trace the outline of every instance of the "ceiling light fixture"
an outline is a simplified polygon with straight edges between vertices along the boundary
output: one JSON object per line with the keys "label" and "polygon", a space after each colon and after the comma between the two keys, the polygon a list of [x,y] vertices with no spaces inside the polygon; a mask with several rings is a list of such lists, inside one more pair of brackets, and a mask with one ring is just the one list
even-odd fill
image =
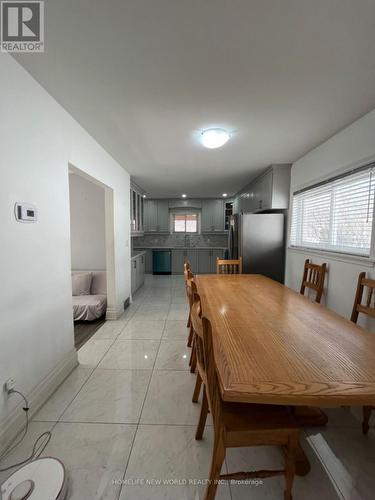
{"label": "ceiling light fixture", "polygon": [[182,194],[182,198],[186,198],[188,196],[186,194]]}
{"label": "ceiling light fixture", "polygon": [[201,132],[201,142],[203,146],[207,148],[212,149],[218,148],[222,146],[230,139],[230,135],[225,129],[219,128],[212,128],[210,129],[206,129]]}
{"label": "ceiling light fixture", "polygon": [[223,193],[222,196],[223,197],[227,197],[228,196],[227,193]]}
{"label": "ceiling light fixture", "polygon": [[146,198],[146,194],[143,194],[143,198]]}

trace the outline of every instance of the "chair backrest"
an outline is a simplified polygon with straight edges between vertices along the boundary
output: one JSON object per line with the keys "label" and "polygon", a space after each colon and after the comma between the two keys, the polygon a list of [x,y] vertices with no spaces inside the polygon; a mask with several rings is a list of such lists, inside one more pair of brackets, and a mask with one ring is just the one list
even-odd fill
{"label": "chair backrest", "polygon": [[202,309],[199,295],[195,292],[193,304],[191,311],[191,317],[194,330],[196,334],[197,364],[205,371],[207,397],[215,428],[217,429],[222,422],[222,403],[217,376],[216,365],[214,355],[211,323],[207,318],[202,315]]}
{"label": "chair backrest", "polygon": [[184,263],[184,273],[187,270],[191,270],[191,265],[189,261],[187,259]]}
{"label": "chair backrest", "polygon": [[[366,278],[366,272],[360,272],[358,279],[356,293],[354,301],[351,319],[354,323],[357,323],[359,313],[363,313],[368,315],[375,318],[375,295],[374,291],[375,287],[375,280],[370,279]],[[364,303],[362,303],[365,288],[367,288],[367,295]]]}
{"label": "chair backrest", "polygon": [[196,334],[195,341],[195,346],[197,357],[197,363],[199,371],[205,375],[206,370],[205,365],[204,353],[203,338],[202,313],[201,302],[200,297],[196,290],[193,293],[191,309],[191,320],[193,329]]}
{"label": "chair backrest", "polygon": [[230,260],[222,259],[217,258],[217,274],[242,274],[242,257],[238,258],[240,259],[234,259]]}
{"label": "chair backrest", "polygon": [[186,281],[186,286],[187,294],[189,305],[190,311],[193,304],[194,295],[197,291],[196,285],[193,279]]}
{"label": "chair backrest", "polygon": [[190,269],[186,269],[184,272],[184,277],[185,283],[186,285],[188,281],[194,279],[194,275],[191,271]]}
{"label": "chair backrest", "polygon": [[305,261],[302,281],[300,291],[303,296],[307,287],[316,291],[316,295],[315,302],[320,303],[324,288],[324,283],[326,271],[326,263],[321,264],[323,265],[312,264],[308,258]]}

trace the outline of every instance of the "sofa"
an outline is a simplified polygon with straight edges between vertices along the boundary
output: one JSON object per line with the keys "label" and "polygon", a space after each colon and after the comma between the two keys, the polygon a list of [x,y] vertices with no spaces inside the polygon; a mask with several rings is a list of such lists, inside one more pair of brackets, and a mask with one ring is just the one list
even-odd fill
{"label": "sofa", "polygon": [[106,312],[107,306],[106,271],[72,271],[72,289],[73,317],[74,321],[92,321],[102,317]]}

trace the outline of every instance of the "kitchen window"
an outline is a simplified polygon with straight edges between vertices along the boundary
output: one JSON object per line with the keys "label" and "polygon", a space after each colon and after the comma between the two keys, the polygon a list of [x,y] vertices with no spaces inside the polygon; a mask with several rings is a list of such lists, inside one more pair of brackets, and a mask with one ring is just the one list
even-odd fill
{"label": "kitchen window", "polygon": [[293,196],[290,242],[291,247],[307,248],[369,257],[371,252],[374,202],[375,163],[352,171],[311,187],[295,192]]}
{"label": "kitchen window", "polygon": [[182,214],[174,213],[173,216],[173,232],[178,233],[198,233],[198,214]]}

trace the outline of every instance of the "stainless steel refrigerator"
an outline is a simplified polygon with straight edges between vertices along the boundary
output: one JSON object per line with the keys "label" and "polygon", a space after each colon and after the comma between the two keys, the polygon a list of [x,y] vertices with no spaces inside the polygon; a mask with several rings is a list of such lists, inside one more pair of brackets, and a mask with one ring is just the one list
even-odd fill
{"label": "stainless steel refrigerator", "polygon": [[229,239],[228,243],[229,257],[235,259],[241,256],[243,260],[243,273],[250,274],[261,274],[283,283],[285,270],[285,215],[282,213],[273,213],[271,214],[239,214],[231,216],[229,228]]}

